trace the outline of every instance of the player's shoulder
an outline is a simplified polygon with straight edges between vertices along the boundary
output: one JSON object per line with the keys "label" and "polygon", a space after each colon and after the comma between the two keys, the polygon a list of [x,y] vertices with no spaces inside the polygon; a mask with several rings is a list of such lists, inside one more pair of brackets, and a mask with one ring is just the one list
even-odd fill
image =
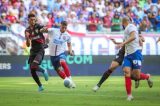
{"label": "player's shoulder", "polygon": [[138,28],[133,24],[129,24],[127,27],[128,32],[129,31],[132,30],[136,30]]}
{"label": "player's shoulder", "polygon": [[36,25],[35,23],[35,28],[41,28],[45,26],[42,25],[37,23]]}
{"label": "player's shoulder", "polygon": [[25,30],[25,32],[29,32],[30,31],[30,27],[28,26]]}
{"label": "player's shoulder", "polygon": [[64,34],[68,36],[70,36],[69,32],[67,31],[66,30]]}
{"label": "player's shoulder", "polygon": [[128,27],[128,28],[132,28],[137,27],[133,24],[129,24]]}

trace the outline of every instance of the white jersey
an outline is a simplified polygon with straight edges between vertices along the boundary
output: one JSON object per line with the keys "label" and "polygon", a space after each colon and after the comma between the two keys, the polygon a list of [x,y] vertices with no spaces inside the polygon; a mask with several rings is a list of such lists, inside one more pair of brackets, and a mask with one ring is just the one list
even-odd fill
{"label": "white jersey", "polygon": [[125,56],[133,53],[137,51],[138,50],[140,50],[141,46],[140,48],[139,39],[138,30],[136,26],[132,24],[128,24],[126,28],[125,29],[124,34],[124,38],[125,42],[130,36],[130,33],[134,31],[135,33],[135,35],[136,39],[127,44],[125,44]]}
{"label": "white jersey", "polygon": [[49,47],[49,51],[51,56],[56,56],[60,55],[60,54],[65,52],[66,50],[66,43],[70,43],[71,42],[71,38],[68,32],[61,33],[60,30],[61,29],[51,28],[49,30],[48,28],[48,33],[50,37]]}

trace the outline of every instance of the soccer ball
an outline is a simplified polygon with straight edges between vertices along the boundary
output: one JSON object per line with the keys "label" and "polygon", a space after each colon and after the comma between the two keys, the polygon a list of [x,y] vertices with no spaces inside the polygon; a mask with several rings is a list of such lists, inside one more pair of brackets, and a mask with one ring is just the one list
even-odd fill
{"label": "soccer ball", "polygon": [[68,88],[71,88],[72,84],[71,80],[69,78],[65,78],[67,79],[64,79],[64,86]]}

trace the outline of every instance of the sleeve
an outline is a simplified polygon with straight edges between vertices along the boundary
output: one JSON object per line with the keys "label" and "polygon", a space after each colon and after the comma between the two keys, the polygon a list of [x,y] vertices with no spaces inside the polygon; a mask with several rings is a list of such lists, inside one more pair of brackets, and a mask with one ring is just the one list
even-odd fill
{"label": "sleeve", "polygon": [[25,37],[28,37],[29,39],[30,35],[29,30],[27,28],[25,31]]}
{"label": "sleeve", "polygon": [[38,28],[39,30],[43,28],[45,26],[38,24]]}
{"label": "sleeve", "polygon": [[53,28],[48,28],[48,34],[51,36],[53,36],[55,29]]}
{"label": "sleeve", "polygon": [[136,31],[136,27],[132,25],[130,27],[129,25],[128,31],[127,29],[128,34],[129,36],[131,32]]}

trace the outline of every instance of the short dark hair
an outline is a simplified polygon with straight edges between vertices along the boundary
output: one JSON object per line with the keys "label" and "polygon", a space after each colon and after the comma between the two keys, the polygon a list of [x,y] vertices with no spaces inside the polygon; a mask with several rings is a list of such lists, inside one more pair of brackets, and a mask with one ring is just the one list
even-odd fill
{"label": "short dark hair", "polygon": [[28,19],[32,17],[36,17],[35,14],[29,14],[28,17]]}
{"label": "short dark hair", "polygon": [[62,20],[61,25],[67,26],[67,21],[63,21]]}

